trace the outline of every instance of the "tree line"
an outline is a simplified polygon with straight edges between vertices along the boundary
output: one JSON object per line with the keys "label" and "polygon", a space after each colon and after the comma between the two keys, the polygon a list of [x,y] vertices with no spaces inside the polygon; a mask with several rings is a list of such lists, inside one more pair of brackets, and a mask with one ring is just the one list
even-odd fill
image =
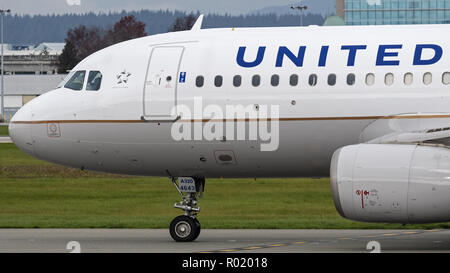
{"label": "tree line", "polygon": [[[145,29],[146,23],[139,21],[132,15],[122,17],[111,29],[105,29],[94,26],[95,27],[89,27],[82,25],[69,30],[65,39],[65,46],[62,53],[58,59],[58,73],[64,73],[70,70],[86,57],[104,48],[124,41],[147,36]],[[191,29],[197,18],[192,14],[186,16],[177,18],[168,31],[179,31]]]}
{"label": "tree line", "polygon": [[[41,39],[40,42],[60,42],[64,40],[66,44],[63,51],[58,60],[58,73],[64,73],[70,70],[83,59],[93,53],[116,43],[157,33],[161,33],[169,31],[178,31],[191,29],[200,14],[164,11],[138,11],[136,15],[125,12],[119,13],[74,15],[28,16],[11,16],[7,18],[9,23],[7,28],[6,37],[6,42],[18,44],[12,41],[21,41],[21,36],[33,29],[45,28],[45,34],[41,34],[37,31],[27,39]],[[274,14],[264,15],[247,15],[237,16],[212,14],[205,17],[203,28],[218,27],[246,27],[299,25],[299,16],[288,15],[278,16]],[[321,25],[325,19],[320,15],[307,14],[303,20],[307,24],[316,24]],[[77,26],[68,28],[61,40],[58,32],[65,29],[68,24]],[[22,24],[10,24],[14,20],[22,21]],[[87,19],[82,23],[77,23],[79,18]],[[110,20],[114,18],[118,19],[114,23]],[[170,24],[167,20],[171,20]]]}
{"label": "tree line", "polygon": [[145,23],[136,20],[134,16],[132,15],[123,17],[109,29],[105,29],[97,27],[89,27],[82,25],[69,30],[65,39],[65,46],[62,53],[59,57],[58,66],[59,73],[64,73],[72,68],[82,60],[93,53],[114,44],[124,41],[136,38],[147,36],[145,29]]}
{"label": "tree line", "polygon": [[[162,10],[158,11],[142,10],[141,11],[129,12],[99,13],[52,15],[9,15],[5,17],[5,41],[12,44],[21,45],[39,44],[43,42],[63,42],[69,29],[82,25],[88,27],[97,27],[101,29],[109,29],[113,27],[115,23],[125,16],[134,15],[136,20],[146,23],[145,32],[149,35],[167,32],[168,28],[179,18],[187,17],[190,13],[175,11]],[[274,14],[231,15],[210,14],[205,16],[204,25],[205,28],[221,27],[265,27],[288,26],[297,26],[301,23],[299,15],[288,15],[278,16]],[[304,16],[304,24],[307,25],[313,24],[318,25],[322,25],[325,19],[322,15],[316,14],[308,14]],[[194,13],[193,16],[197,17],[200,13]]]}

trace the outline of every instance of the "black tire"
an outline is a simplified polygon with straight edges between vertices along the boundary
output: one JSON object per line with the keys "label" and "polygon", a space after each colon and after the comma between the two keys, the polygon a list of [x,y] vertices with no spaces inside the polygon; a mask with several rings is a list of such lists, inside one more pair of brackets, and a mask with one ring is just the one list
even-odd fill
{"label": "black tire", "polygon": [[199,236],[201,231],[201,227],[200,223],[197,218],[194,218],[194,222],[195,222],[197,226],[197,230],[196,235],[194,238],[195,241]]}
{"label": "black tire", "polygon": [[193,218],[189,216],[182,215],[177,217],[171,222],[170,227],[170,234],[173,239],[178,242],[191,242],[195,240],[198,236],[200,232],[199,223]]}

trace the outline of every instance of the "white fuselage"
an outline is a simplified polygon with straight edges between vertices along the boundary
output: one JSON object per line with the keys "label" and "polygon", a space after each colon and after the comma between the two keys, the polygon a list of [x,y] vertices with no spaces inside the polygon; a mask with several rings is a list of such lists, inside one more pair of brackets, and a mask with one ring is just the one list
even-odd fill
{"label": "white fuselage", "polygon": [[[450,118],[442,113],[450,112],[450,85],[446,84],[446,72],[450,72],[450,26],[442,25],[415,26],[319,27],[216,29],[190,31],[152,36],[122,43],[97,52],[76,66],[73,71],[100,71],[103,76],[99,91],[86,91],[86,83],[81,91],[61,87],[33,100],[19,111],[11,122],[10,130],[15,143],[23,150],[41,159],[69,166],[114,173],[155,176],[167,176],[167,171],[174,176],[231,177],[320,177],[329,175],[330,161],[334,151],[343,146],[364,142],[389,133],[393,128],[388,124],[392,116],[424,113],[405,118],[423,124]],[[277,106],[279,110],[279,132],[271,135],[275,149],[263,152],[260,146],[271,141],[259,138],[251,140],[213,139],[174,140],[172,129],[176,121],[191,126],[194,134],[195,126],[204,126],[210,122],[237,123],[249,127],[258,120],[246,117],[239,119],[214,115],[179,115],[181,109],[194,109],[194,103],[200,99],[204,110],[209,104],[222,108],[239,105],[247,107]],[[252,82],[254,75],[260,75],[260,84],[255,87]],[[386,120],[386,126],[369,126],[379,120]],[[240,87],[234,87],[235,75],[241,76]],[[291,85],[291,75],[298,75],[298,84]],[[215,86],[216,76],[221,76],[223,81],[220,87]],[[203,87],[197,87],[197,76],[203,76]],[[273,75],[279,75],[279,85],[274,84]],[[348,74],[354,74],[354,82],[349,78]]]}

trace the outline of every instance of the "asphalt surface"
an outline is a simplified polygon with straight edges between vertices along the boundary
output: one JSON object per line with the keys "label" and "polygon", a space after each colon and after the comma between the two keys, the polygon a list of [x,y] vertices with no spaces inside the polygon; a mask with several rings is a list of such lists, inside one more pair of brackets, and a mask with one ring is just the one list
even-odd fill
{"label": "asphalt surface", "polygon": [[74,250],[89,253],[95,252],[108,253],[247,253],[364,253],[372,252],[368,249],[368,242],[382,252],[412,252],[416,253],[437,252],[445,252],[450,253],[450,230],[203,230],[197,241],[190,243],[177,243],[171,240],[168,230],[141,230],[119,229],[114,230],[92,229],[1,229],[0,234],[0,253],[68,253]]}

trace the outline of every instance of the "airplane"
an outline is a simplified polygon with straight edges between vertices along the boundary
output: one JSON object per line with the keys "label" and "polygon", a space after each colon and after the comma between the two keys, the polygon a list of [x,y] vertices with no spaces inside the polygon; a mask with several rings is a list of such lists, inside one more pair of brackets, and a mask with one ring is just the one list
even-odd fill
{"label": "airplane", "polygon": [[434,25],[299,27],[202,29],[202,15],[191,30],[150,36],[120,43],[99,51],[79,63],[56,89],[34,99],[20,109],[12,119],[9,128],[12,139],[21,150],[39,159],[80,169],[131,175],[168,177],[183,199],[174,206],[184,212],[170,223],[170,235],[177,242],[195,241],[200,233],[198,198],[204,193],[206,178],[246,178],[329,177],[335,206],[341,216],[356,221],[410,224],[445,222],[450,220],[450,41],[445,33],[450,33],[450,25]]}

